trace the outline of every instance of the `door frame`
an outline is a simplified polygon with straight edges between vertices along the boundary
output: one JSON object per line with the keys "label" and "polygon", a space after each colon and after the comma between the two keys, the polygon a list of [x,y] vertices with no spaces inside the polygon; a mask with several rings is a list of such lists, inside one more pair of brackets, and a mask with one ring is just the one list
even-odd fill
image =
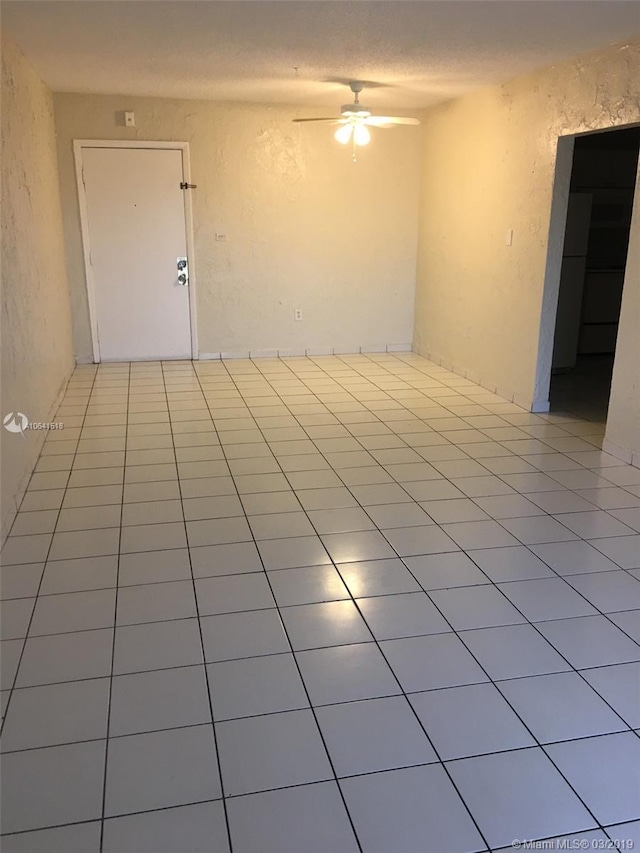
{"label": "door frame", "polygon": [[[73,139],[73,148],[78,196],[85,276],[94,363],[101,363],[98,330],[98,324],[94,277],[90,257],[90,244],[88,210],[86,192],[82,174],[82,153],[85,148],[142,149],[161,149],[178,150],[182,152],[183,181],[190,184],[191,178],[189,143],[172,141],[106,140]],[[189,302],[191,349],[191,357],[196,361],[199,357],[197,323],[196,279],[192,200],[190,190],[183,190],[183,198],[187,254],[189,262]]]}
{"label": "door frame", "polygon": [[[563,251],[573,164],[574,145],[577,138],[607,132],[640,127],[638,121],[618,125],[606,126],[586,131],[568,133],[558,136],[557,140],[549,225],[536,362],[535,382],[531,412],[547,412],[550,408],[550,390],[553,352],[560,285]],[[623,290],[627,283],[625,269],[625,278]],[[614,352],[614,371],[616,357]]]}

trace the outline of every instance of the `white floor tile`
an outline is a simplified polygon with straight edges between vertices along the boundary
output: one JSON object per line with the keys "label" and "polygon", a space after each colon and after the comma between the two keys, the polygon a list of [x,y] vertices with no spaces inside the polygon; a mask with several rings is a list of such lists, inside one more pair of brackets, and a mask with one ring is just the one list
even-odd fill
{"label": "white floor tile", "polygon": [[113,669],[114,674],[121,674],[192,665],[202,663],[202,652],[198,628],[195,619],[178,620],[120,627],[116,629]]}
{"label": "white floor tile", "polygon": [[585,670],[582,674],[586,680],[609,704],[622,718],[628,725],[636,729],[640,727],[640,663],[629,663]]}
{"label": "white floor tile", "polygon": [[610,613],[618,611],[640,610],[640,582],[627,572],[619,571],[615,572],[594,573],[566,578],[567,582],[603,613]]}
{"label": "white floor tile", "polygon": [[7,833],[96,819],[101,817],[105,751],[104,740],[9,753],[3,756],[3,831]]}
{"label": "white floor tile", "polygon": [[328,780],[334,777],[312,712],[308,710],[297,710],[283,713],[221,722],[216,725],[216,730],[224,791],[226,796],[231,796]]}
{"label": "white floor tile", "polygon": [[420,591],[420,586],[411,573],[400,559],[391,559],[338,564],[339,572],[351,595],[355,598]]}
{"label": "white floor tile", "polygon": [[85,823],[48,829],[39,830],[3,836],[2,843],[4,853],[100,853],[101,822],[98,820]]}
{"label": "white floor tile", "polygon": [[540,579],[502,583],[497,586],[501,591],[530,622],[535,622],[579,616],[597,615],[596,609],[584,598],[573,590],[569,584],[561,578],[544,578]]}
{"label": "white floor tile", "polygon": [[[3,765],[11,812],[2,847],[15,853],[174,853],[180,850],[250,853],[356,853],[416,853],[417,849],[486,853],[529,838],[596,842],[606,838],[534,739],[556,754],[562,772],[613,837],[639,840],[640,815],[632,798],[640,707],[640,473],[602,451],[603,424],[560,413],[534,415],[413,353],[356,354],[78,366],[60,410],[69,428],[48,436],[2,557],[2,707],[7,709]],[[100,837],[109,694],[110,739],[104,838]],[[436,759],[445,759],[458,792]]]}
{"label": "white floor tile", "polygon": [[111,738],[108,746],[105,803],[105,816],[112,816],[185,804],[219,798],[221,794],[212,727],[204,725]]}
{"label": "white floor tile", "polygon": [[294,651],[366,642],[372,641],[371,632],[353,602],[345,600],[292,606],[283,608],[280,614]]}
{"label": "white floor tile", "polygon": [[107,718],[109,698],[109,680],[105,678],[77,681],[46,686],[25,688],[13,691],[0,744],[3,752],[37,748],[75,742],[105,739],[107,732]]}
{"label": "white floor tile", "polygon": [[275,603],[265,575],[257,573],[229,576],[196,579],[195,585],[199,611],[200,615],[212,615],[220,613],[226,613],[255,610],[274,607]]}
{"label": "white floor tile", "polygon": [[535,748],[470,758],[448,763],[447,767],[461,795],[490,845],[494,847],[508,846],[515,839],[543,838],[561,832],[595,828],[595,822],[578,798],[540,748]]}
{"label": "white floor tile", "polygon": [[338,778],[342,777],[393,769],[398,767],[435,762],[437,757],[405,698],[400,696],[359,701],[322,707],[317,710],[318,721]]}
{"label": "white floor tile", "polygon": [[525,747],[534,746],[535,742],[493,684],[476,684],[410,695],[410,701],[439,755],[443,761],[475,755]]}
{"label": "white floor tile", "polygon": [[[307,853],[325,853],[330,850],[342,853],[357,853],[359,848],[337,786],[335,782],[321,782],[231,798],[227,803],[230,832],[235,849],[241,850],[245,853],[282,853],[287,850],[303,850]],[[226,849],[221,845],[220,852]]]}
{"label": "white floor tile", "polygon": [[54,636],[29,638],[26,643],[16,683],[17,688],[88,678],[96,678],[110,675],[113,640],[113,628],[75,633],[67,633]]}
{"label": "white floor tile", "polygon": [[30,637],[43,635],[67,633],[73,631],[81,631],[112,627],[114,623],[116,594],[114,589],[77,592],[42,596],[38,599],[29,630]]}
{"label": "white floor tile", "polygon": [[593,616],[538,623],[538,628],[547,639],[575,668],[579,669],[640,660],[640,645],[635,643],[607,619],[601,616]]}
{"label": "white floor tile", "polygon": [[514,547],[471,550],[469,556],[482,570],[490,580],[496,583],[509,581],[526,580],[544,577],[554,577],[554,574],[542,560],[524,546],[514,546]]}
{"label": "white floor tile", "polygon": [[629,569],[640,568],[640,535],[630,535],[630,536],[596,539],[592,540],[590,544],[622,568]]}
{"label": "white floor tile", "polygon": [[382,651],[404,691],[408,693],[446,687],[485,682],[488,678],[457,636],[452,633],[434,635],[381,642]]}
{"label": "white floor tile", "polygon": [[395,770],[342,780],[340,784],[364,853],[380,853],[392,850],[396,853],[413,853],[424,848],[425,838],[435,850],[476,851],[485,850],[485,845],[451,782],[440,765]]}
{"label": "white floor tile", "polygon": [[290,651],[290,646],[285,634],[278,611],[274,609],[222,614],[201,618],[201,628],[206,662],[213,662],[281,653]]}
{"label": "white floor tile", "polygon": [[432,590],[428,594],[456,631],[518,624],[526,621],[522,615],[495,586],[491,585],[478,586],[450,589]]}
{"label": "white floor tile", "polygon": [[537,631],[529,625],[509,626],[466,631],[461,635],[463,641],[486,670],[491,678],[495,680],[566,671],[570,669],[569,665]]}
{"label": "white floor tile", "polygon": [[357,603],[374,636],[378,640],[390,639],[428,634],[448,632],[450,628],[446,621],[423,592],[357,599]]}
{"label": "white floor tile", "polygon": [[619,568],[617,564],[606,557],[587,542],[579,541],[534,545],[530,549],[557,573],[564,576],[577,574],[585,572],[599,572],[615,570]]}
{"label": "white floor tile", "polygon": [[110,737],[207,723],[211,721],[211,715],[204,666],[197,665],[117,676],[112,680],[109,728]]}
{"label": "white floor tile", "polygon": [[106,819],[104,826],[103,853],[173,853],[177,850],[182,849],[200,853],[212,849],[219,853],[228,853],[229,849],[224,811],[221,801],[214,801],[141,813],[129,816]]}
{"label": "white floor tile", "polygon": [[[637,795],[640,763],[640,740],[632,731],[572,741],[546,746],[546,751],[597,818],[603,824],[640,819],[640,802]],[[598,769],[597,773],[593,772],[594,768]]]}
{"label": "white floor tile", "polygon": [[55,561],[50,561],[46,565],[39,594],[44,595],[113,588],[117,587],[118,575],[118,555]]}
{"label": "white floor tile", "polygon": [[401,692],[397,682],[379,649],[372,643],[364,643],[298,652],[296,656],[311,702],[314,706],[396,695]]}
{"label": "white floor tile", "polygon": [[569,672],[503,681],[498,684],[499,689],[536,737],[541,744],[625,730],[625,724],[589,686],[577,673]]}

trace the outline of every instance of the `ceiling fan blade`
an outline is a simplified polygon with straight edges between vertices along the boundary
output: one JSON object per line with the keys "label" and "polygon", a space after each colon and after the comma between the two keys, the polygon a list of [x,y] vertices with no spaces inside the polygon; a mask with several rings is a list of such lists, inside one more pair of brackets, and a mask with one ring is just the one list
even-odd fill
{"label": "ceiling fan blade", "polygon": [[341,123],[345,120],[334,118],[298,118],[291,120],[296,123],[305,122],[322,122]]}
{"label": "ceiling fan blade", "polygon": [[376,116],[369,116],[363,120],[365,124],[381,127],[396,125],[419,125],[420,121],[414,118],[404,117]]}

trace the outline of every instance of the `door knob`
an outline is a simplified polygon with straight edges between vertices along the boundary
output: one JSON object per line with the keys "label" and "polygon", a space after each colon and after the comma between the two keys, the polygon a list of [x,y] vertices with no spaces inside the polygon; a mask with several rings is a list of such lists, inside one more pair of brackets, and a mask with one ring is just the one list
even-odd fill
{"label": "door knob", "polygon": [[179,285],[184,286],[188,286],[188,259],[185,257],[177,257],[177,268],[180,274],[178,276],[177,280]]}

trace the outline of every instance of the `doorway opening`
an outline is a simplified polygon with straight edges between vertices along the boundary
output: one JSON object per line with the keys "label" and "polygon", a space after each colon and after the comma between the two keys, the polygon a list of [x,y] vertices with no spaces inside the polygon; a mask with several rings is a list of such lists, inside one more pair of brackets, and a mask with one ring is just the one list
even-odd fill
{"label": "doorway opening", "polygon": [[561,411],[601,422],[606,422],[621,304],[640,144],[640,126],[626,129],[603,131],[575,138],[574,144],[553,348],[549,399],[551,411]]}

